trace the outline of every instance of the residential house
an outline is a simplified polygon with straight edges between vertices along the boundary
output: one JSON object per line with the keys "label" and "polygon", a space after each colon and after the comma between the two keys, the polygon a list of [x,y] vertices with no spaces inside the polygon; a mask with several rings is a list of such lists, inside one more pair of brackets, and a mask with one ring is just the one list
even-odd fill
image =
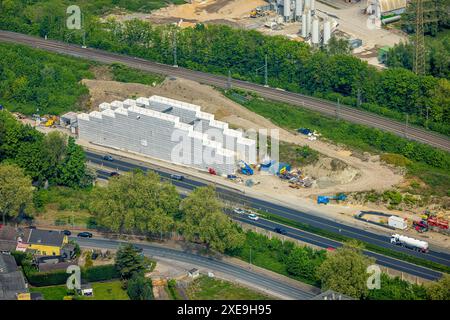
{"label": "residential house", "polygon": [[28,291],[26,283],[24,277],[22,273],[19,269],[13,256],[9,254],[4,253],[0,253],[0,300],[16,300],[20,294],[27,293]]}
{"label": "residential house", "polygon": [[68,237],[62,233],[56,231],[50,230],[30,229],[29,234],[27,238],[22,241],[28,245],[28,249],[34,250],[37,255],[50,256],[60,256],[62,252],[62,248],[68,243]]}

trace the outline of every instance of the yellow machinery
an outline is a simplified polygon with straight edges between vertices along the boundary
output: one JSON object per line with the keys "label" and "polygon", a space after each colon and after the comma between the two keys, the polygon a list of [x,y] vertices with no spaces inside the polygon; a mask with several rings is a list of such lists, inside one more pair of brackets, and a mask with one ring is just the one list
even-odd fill
{"label": "yellow machinery", "polygon": [[51,118],[50,116],[45,124],[45,127],[50,127],[54,126],[56,121],[57,121],[57,117],[55,116],[51,116]]}
{"label": "yellow machinery", "polygon": [[250,13],[250,17],[252,18],[256,18],[266,16],[266,12],[264,12],[261,8],[257,8],[253,10]]}

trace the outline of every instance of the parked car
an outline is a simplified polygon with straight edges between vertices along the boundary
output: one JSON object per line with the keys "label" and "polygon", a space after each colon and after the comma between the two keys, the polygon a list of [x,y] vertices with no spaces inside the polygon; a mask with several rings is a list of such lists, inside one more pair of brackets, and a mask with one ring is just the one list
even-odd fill
{"label": "parked car", "polygon": [[275,232],[283,235],[287,234],[287,231],[284,229],[277,227],[275,228],[274,229]]}
{"label": "parked car", "polygon": [[108,161],[112,161],[115,159],[110,155],[104,155],[103,159]]}
{"label": "parked car", "polygon": [[93,234],[92,236],[92,233],[88,232],[81,232],[79,233],[78,233],[77,237],[88,238],[92,238]]}
{"label": "parked car", "polygon": [[176,180],[180,180],[180,181],[184,179],[185,178],[181,175],[176,174],[172,174],[171,173],[170,178]]}
{"label": "parked car", "polygon": [[111,178],[112,177],[121,175],[117,172],[114,171],[110,173]]}
{"label": "parked car", "polygon": [[253,214],[249,214],[248,217],[249,219],[257,221],[259,218],[256,214],[252,213]]}
{"label": "parked car", "polygon": [[132,245],[135,250],[140,253],[144,252],[143,251],[143,248],[140,247],[136,245]]}
{"label": "parked car", "polygon": [[307,135],[308,135],[312,134],[312,130],[308,128],[301,128],[296,131],[302,134]]}
{"label": "parked car", "polygon": [[67,236],[70,236],[71,235],[71,231],[67,230],[63,230],[62,233]]}

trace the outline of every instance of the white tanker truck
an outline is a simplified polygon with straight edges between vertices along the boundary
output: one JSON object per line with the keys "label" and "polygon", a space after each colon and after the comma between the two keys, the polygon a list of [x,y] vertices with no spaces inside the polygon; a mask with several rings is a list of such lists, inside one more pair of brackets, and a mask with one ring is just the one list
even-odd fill
{"label": "white tanker truck", "polygon": [[395,234],[391,236],[391,240],[390,240],[392,244],[403,246],[407,248],[419,251],[424,253],[428,252],[428,242],[419,240],[405,236],[397,234]]}

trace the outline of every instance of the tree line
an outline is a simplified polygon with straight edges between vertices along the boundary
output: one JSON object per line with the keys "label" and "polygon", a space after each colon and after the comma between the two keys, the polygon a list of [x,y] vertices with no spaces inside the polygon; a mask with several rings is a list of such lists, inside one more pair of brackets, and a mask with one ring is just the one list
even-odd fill
{"label": "tree line", "polygon": [[[370,275],[367,271],[367,267],[375,263],[373,259],[367,257],[362,253],[363,247],[357,242],[348,243],[332,252],[317,250],[304,246],[298,246],[291,242],[265,236],[249,231],[245,232],[224,213],[222,203],[218,198],[214,188],[210,186],[197,188],[183,199],[178,195],[173,185],[164,181],[155,173],[137,170],[111,179],[108,186],[96,188],[91,201],[90,210],[100,227],[116,232],[157,236],[171,232],[179,233],[188,241],[203,244],[208,251],[216,251],[239,257],[254,264],[320,287],[324,290],[331,289],[358,299],[424,299],[440,297],[450,298],[446,288],[449,279],[445,277],[441,281],[428,286],[411,285],[402,280],[382,276],[382,291],[368,290],[367,281]],[[126,271],[125,276],[142,285],[139,275],[133,276],[135,266],[141,265],[133,262]],[[133,251],[133,247],[129,248],[124,251]]]}
{"label": "tree line", "polygon": [[7,217],[15,218],[23,214],[31,213],[34,198],[37,194],[34,189],[57,185],[67,186],[73,188],[86,188],[92,185],[94,175],[86,168],[84,151],[76,144],[74,139],[58,132],[52,132],[47,135],[39,132],[30,126],[21,124],[8,111],[0,111],[0,211],[4,223]]}
{"label": "tree line", "polygon": [[[264,83],[264,65],[266,55],[268,60],[269,85],[334,101],[379,113],[383,113],[384,108],[390,111],[383,114],[403,119],[406,114],[410,115],[410,122],[420,125],[427,125],[432,129],[446,134],[450,133],[450,107],[447,100],[448,94],[448,81],[429,76],[418,76],[406,69],[396,68],[380,71],[357,58],[334,49],[314,50],[305,43],[296,42],[280,36],[266,36],[256,31],[236,29],[221,25],[206,25],[198,24],[192,28],[179,29],[171,25],[155,25],[139,20],[133,20],[121,23],[114,20],[100,21],[94,12],[85,12],[84,31],[74,32],[65,28],[65,11],[54,10],[52,16],[44,14],[34,19],[27,19],[16,14],[21,10],[6,10],[0,21],[1,28],[83,44],[83,33],[86,32],[86,42],[88,46],[121,53],[169,64],[174,64],[174,45],[176,41],[178,65],[192,69],[226,75],[230,72],[234,78],[249,80],[259,83]],[[23,10],[27,8],[26,4],[19,2]]]}
{"label": "tree line", "polygon": [[16,111],[27,114],[59,114],[69,110],[80,109],[82,98],[88,96],[88,89],[83,85],[79,83],[81,79],[94,77],[89,71],[90,63],[78,59],[74,59],[21,46],[6,44],[0,44],[0,78],[0,104],[12,111]]}

